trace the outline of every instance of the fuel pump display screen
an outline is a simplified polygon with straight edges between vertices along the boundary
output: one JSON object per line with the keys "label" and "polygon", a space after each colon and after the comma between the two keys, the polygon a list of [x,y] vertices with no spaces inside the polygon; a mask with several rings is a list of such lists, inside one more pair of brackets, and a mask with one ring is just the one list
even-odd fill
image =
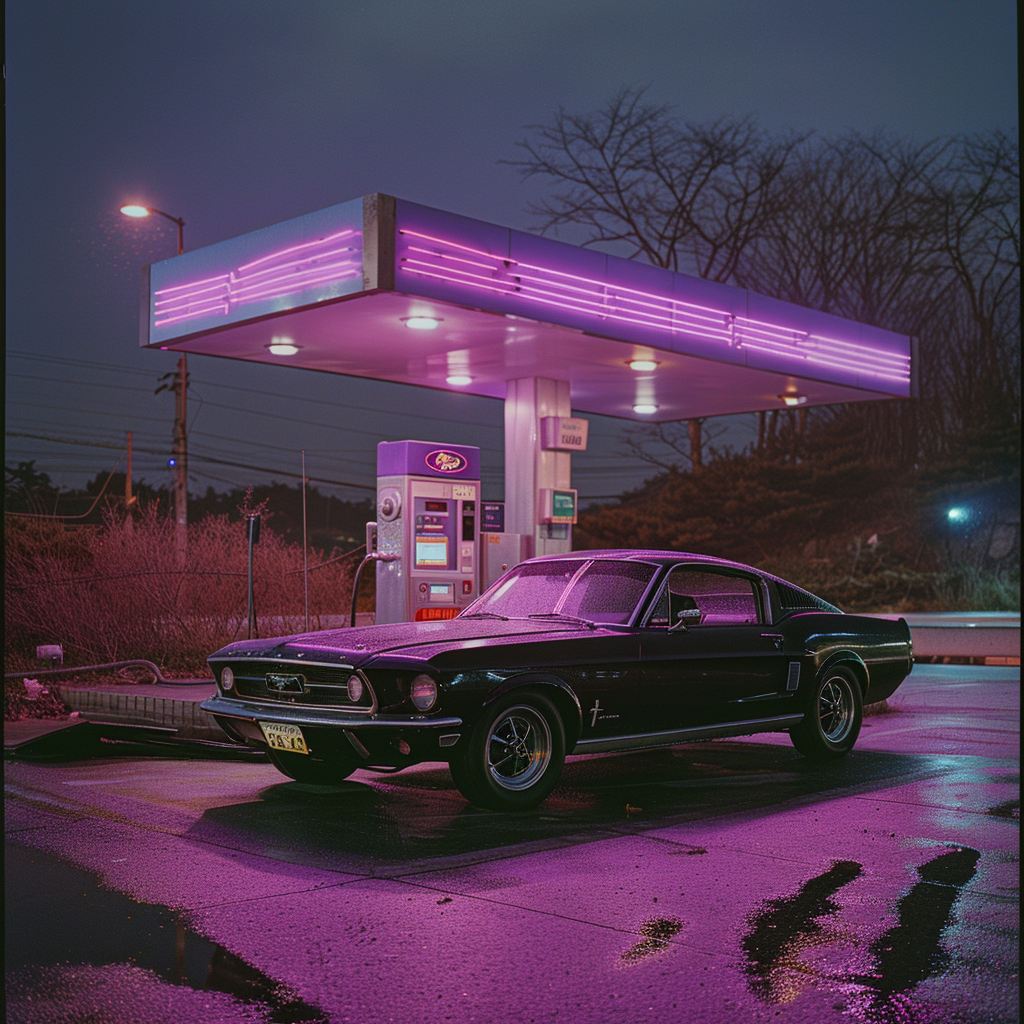
{"label": "fuel pump display screen", "polygon": [[451,570],[455,568],[454,557],[456,553],[455,514],[456,510],[452,502],[416,496],[415,503],[414,548],[416,569],[434,569]]}
{"label": "fuel pump display screen", "polygon": [[417,536],[415,540],[416,562],[416,568],[448,568],[449,558],[448,538],[443,536]]}

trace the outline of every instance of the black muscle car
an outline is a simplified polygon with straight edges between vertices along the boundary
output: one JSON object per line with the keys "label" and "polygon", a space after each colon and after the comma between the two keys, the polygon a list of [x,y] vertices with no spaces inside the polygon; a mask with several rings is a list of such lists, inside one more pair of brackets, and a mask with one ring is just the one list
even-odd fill
{"label": "black muscle car", "polygon": [[451,620],[372,626],[232,643],[209,657],[219,691],[202,705],[232,738],[264,749],[279,770],[295,780],[327,783],[341,780],[360,767],[396,770],[423,761],[447,761],[457,788],[474,804],[495,809],[526,809],[542,801],[556,785],[566,754],[626,750],[770,731],[788,731],[797,749],[808,758],[839,758],[852,748],[860,730],[863,704],[887,699],[911,670],[914,658],[907,622],[851,615],[781,579],[744,565],[698,555],[653,551],[603,550],[532,559],[510,570],[463,612]]}

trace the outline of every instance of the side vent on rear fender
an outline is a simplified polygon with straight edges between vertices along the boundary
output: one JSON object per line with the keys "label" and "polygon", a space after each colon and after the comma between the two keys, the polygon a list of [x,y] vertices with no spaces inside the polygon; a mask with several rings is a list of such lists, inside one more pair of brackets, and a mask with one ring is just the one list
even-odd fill
{"label": "side vent on rear fender", "polygon": [[800,674],[800,662],[790,662],[789,666],[786,690],[790,691],[798,689]]}

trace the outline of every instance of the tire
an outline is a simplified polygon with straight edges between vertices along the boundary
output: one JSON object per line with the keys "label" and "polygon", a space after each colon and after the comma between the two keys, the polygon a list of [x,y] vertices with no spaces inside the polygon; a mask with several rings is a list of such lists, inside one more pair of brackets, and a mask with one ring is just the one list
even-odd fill
{"label": "tire", "polygon": [[798,751],[806,757],[821,760],[843,757],[854,745],[862,724],[863,704],[859,681],[851,669],[840,665],[827,670],[819,675],[815,683],[804,719],[790,730],[791,740]]}
{"label": "tire", "polygon": [[309,755],[291,753],[268,749],[267,753],[274,767],[283,774],[296,781],[316,784],[331,785],[344,780],[359,766],[353,762],[339,760],[328,762],[312,760]]}
{"label": "tire", "polygon": [[565,759],[565,737],[563,724],[556,708],[546,697],[532,692],[524,694],[513,692],[498,700],[488,709],[469,735],[465,750],[450,762],[450,769],[457,788],[473,804],[489,809],[507,811],[528,809],[536,806],[549,795],[559,779]]}

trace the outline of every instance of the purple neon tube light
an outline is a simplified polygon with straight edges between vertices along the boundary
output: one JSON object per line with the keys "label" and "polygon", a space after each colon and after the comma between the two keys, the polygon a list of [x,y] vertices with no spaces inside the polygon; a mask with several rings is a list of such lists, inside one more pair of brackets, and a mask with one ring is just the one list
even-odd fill
{"label": "purple neon tube light", "polygon": [[[820,336],[647,291],[625,287],[539,265],[522,263],[447,239],[403,229],[399,233],[436,246],[407,245],[406,251],[419,257],[401,256],[399,267],[403,272],[522,299],[526,302],[556,307],[606,320],[635,324],[670,333],[683,332],[734,347],[741,347],[836,370],[852,371],[886,380],[908,383],[910,378],[909,356],[863,344]],[[483,257],[489,264],[466,256]]]}
{"label": "purple neon tube light", "polygon": [[[299,293],[313,286],[352,278],[361,274],[361,260],[350,258],[355,246],[331,246],[339,240],[361,234],[353,228],[269,253],[230,272],[158,290],[154,297],[154,325],[158,327],[214,315],[229,315],[234,307],[250,302],[278,298]],[[302,252],[300,257],[280,262],[281,258]]]}

